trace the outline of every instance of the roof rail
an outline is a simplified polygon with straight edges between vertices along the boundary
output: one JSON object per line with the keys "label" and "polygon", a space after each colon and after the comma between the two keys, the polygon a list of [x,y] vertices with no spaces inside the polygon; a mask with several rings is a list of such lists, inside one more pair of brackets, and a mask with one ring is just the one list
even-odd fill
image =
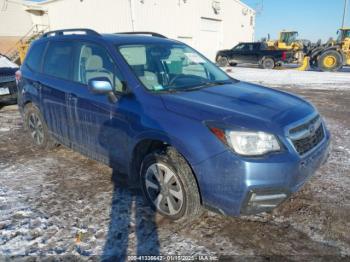
{"label": "roof rail", "polygon": [[143,31],[135,31],[131,32],[118,32],[114,34],[129,34],[133,35],[131,34],[140,35],[150,35],[154,37],[167,38],[167,37],[161,34],[153,32]]}
{"label": "roof rail", "polygon": [[51,36],[55,36],[64,35],[64,33],[69,32],[83,32],[87,35],[91,35],[100,36],[100,34],[95,31],[91,29],[81,28],[77,28],[73,29],[66,29],[51,31],[47,32],[42,35],[42,39],[43,38]]}

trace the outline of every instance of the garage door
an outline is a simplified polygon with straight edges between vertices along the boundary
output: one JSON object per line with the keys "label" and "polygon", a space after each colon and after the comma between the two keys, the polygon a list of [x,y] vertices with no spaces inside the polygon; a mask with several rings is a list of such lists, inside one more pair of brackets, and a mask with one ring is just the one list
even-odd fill
{"label": "garage door", "polygon": [[213,61],[215,60],[215,56],[217,52],[220,48],[220,40],[221,22],[220,20],[216,20],[205,18],[201,18],[201,24],[199,41],[198,46],[199,51],[200,51],[206,56]]}

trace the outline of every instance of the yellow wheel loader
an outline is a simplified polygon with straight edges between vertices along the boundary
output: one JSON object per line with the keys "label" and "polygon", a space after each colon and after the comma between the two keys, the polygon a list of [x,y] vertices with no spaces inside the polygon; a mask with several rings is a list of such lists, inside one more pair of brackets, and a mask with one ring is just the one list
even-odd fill
{"label": "yellow wheel loader", "polygon": [[315,48],[310,50],[306,55],[310,58],[310,64],[312,67],[320,69],[322,71],[334,72],[338,71],[345,65],[350,65],[350,28],[342,28],[338,30],[338,38],[336,42],[332,41],[324,45]]}
{"label": "yellow wheel loader", "polygon": [[303,46],[302,42],[301,42],[297,40],[298,34],[298,32],[296,31],[283,31],[279,33],[279,40],[275,41],[276,40],[269,40],[267,41],[267,45],[271,48],[279,49],[292,50],[299,51],[297,50],[302,50]]}
{"label": "yellow wheel loader", "polygon": [[270,40],[266,41],[267,44],[269,48],[273,49],[277,49],[290,50],[294,52],[294,59],[295,63],[299,64],[299,66],[296,70],[303,70],[301,71],[307,70],[309,66],[308,65],[309,60],[305,57],[304,52],[305,46],[304,42],[308,42],[309,44],[309,41],[305,41],[298,40],[298,32],[296,31],[288,31],[284,30],[279,33],[279,38],[277,41],[273,40]]}

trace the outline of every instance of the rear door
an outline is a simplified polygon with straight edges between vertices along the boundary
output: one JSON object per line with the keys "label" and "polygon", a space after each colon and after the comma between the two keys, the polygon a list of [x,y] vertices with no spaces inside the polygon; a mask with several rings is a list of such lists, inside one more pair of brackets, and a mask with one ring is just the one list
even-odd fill
{"label": "rear door", "polygon": [[250,59],[250,63],[258,63],[260,59],[261,54],[261,50],[262,46],[261,43],[253,43],[252,46],[252,53],[250,58],[248,59]]}
{"label": "rear door", "polygon": [[246,57],[244,56],[245,52],[245,50],[247,47],[245,43],[240,43],[232,49],[230,55],[230,60],[231,58],[233,62],[238,63],[245,63],[246,61]]}
{"label": "rear door", "polygon": [[62,143],[70,147],[71,134],[75,127],[71,124],[68,110],[68,106],[70,90],[73,88],[72,75],[72,60],[75,43],[74,41],[52,41],[49,42],[44,59],[42,73],[39,83],[42,95],[41,99],[43,106],[43,110],[44,116],[50,130],[55,138]]}

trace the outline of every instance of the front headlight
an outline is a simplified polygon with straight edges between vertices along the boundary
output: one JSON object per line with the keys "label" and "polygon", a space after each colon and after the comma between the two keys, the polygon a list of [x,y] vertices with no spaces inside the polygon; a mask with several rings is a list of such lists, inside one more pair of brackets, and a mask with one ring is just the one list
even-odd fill
{"label": "front headlight", "polygon": [[210,128],[213,133],[223,142],[229,146],[238,154],[246,156],[257,156],[267,154],[265,153],[280,151],[281,149],[280,145],[277,139],[274,135],[268,133],[262,132],[238,131],[222,130],[218,128]]}

